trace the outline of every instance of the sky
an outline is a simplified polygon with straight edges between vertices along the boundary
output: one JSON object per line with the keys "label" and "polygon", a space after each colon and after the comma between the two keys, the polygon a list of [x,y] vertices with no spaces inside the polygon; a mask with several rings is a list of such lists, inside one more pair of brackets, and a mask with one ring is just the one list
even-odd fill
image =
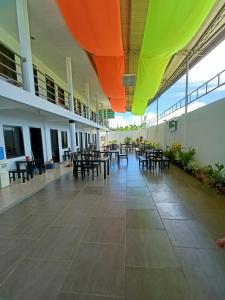
{"label": "sky", "polygon": [[[189,71],[189,93],[193,91],[197,88],[220,72],[225,70],[225,44],[225,40],[220,44],[211,52]],[[161,96],[158,101],[159,109],[159,114],[163,112],[171,106],[180,100],[185,97],[185,82],[186,78],[183,76]],[[115,128],[118,126],[124,126],[132,124],[140,125],[145,116],[147,122],[156,116],[156,102],[154,102],[146,109],[144,117],[134,115],[128,112],[126,113],[115,113],[115,119],[109,120],[109,127]],[[200,98],[189,105],[188,111],[192,111],[212,102],[220,99],[225,96],[225,85],[206,95]],[[182,109],[170,115],[170,118],[180,115],[184,113],[184,109]],[[221,75],[221,81],[225,81],[225,71]],[[212,88],[214,87],[215,80],[209,83]],[[161,120],[162,123],[165,120]]]}

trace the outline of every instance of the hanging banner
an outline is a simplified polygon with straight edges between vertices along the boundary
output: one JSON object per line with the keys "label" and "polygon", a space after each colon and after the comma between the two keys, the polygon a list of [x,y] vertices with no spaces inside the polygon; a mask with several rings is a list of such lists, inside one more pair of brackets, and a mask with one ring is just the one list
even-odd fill
{"label": "hanging banner", "polygon": [[145,30],[138,66],[137,79],[133,101],[132,112],[139,115],[144,114],[148,101],[154,97],[159,87],[166,68],[173,55],[178,51],[186,46],[198,31],[214,4],[215,0],[160,0],[150,0],[149,4]]}
{"label": "hanging banner", "polygon": [[124,112],[126,103],[125,96],[125,90],[122,84],[122,76],[124,72],[124,56],[122,42],[120,10],[120,1],[118,0],[68,0],[56,0],[59,8],[71,33],[80,46],[90,53],[96,65],[97,71],[103,90],[110,100],[112,107],[115,111]]}

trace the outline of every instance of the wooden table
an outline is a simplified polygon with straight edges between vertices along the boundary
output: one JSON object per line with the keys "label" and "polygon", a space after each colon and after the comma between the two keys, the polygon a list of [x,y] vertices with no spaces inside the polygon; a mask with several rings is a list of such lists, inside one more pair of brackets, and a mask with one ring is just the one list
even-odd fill
{"label": "wooden table", "polygon": [[[104,179],[106,179],[106,175],[109,175],[109,167],[110,157],[102,157],[98,158],[94,158],[90,160],[94,163],[103,163],[104,165]],[[78,159],[73,160],[78,163],[82,164],[82,162],[86,162],[84,161],[86,160]],[[75,177],[77,177],[78,170],[75,170]]]}
{"label": "wooden table", "polygon": [[18,160],[20,161],[15,161],[16,164],[16,168],[18,173],[18,178],[21,178],[20,171],[20,165],[26,165],[27,170],[28,172],[28,176],[30,175],[31,178],[33,178],[33,170],[32,166],[33,167],[35,162],[33,161],[35,160]]}

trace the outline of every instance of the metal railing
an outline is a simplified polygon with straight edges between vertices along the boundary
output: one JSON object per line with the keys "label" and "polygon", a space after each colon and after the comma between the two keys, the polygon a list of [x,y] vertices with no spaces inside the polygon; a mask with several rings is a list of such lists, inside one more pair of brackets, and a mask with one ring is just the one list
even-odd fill
{"label": "metal railing", "polygon": [[22,63],[26,60],[24,58],[17,53],[6,46],[1,42],[0,45],[0,78],[10,83],[19,87],[23,87],[23,86]]}
{"label": "metal railing", "polygon": [[52,103],[62,106],[67,109],[70,109],[70,103],[69,96],[70,98],[70,93],[64,89],[59,85],[51,78],[46,74],[42,72],[34,66],[34,76],[35,94],[40,97],[45,99]]}
{"label": "metal railing", "polygon": [[[41,71],[35,66],[33,64],[34,87],[36,96],[43,98],[54,104],[59,105],[67,109],[70,109],[70,93],[55,82],[55,80],[46,74]],[[23,79],[22,64],[27,60],[21,56],[7,46],[0,42],[0,79],[6,80],[8,82],[19,87],[23,87]],[[88,117],[87,110],[87,106],[78,99],[74,97],[74,113],[86,118]],[[103,125],[96,112],[90,110],[90,120],[96,123]]]}
{"label": "metal railing", "polygon": [[[192,103],[202,97],[207,95],[208,94],[224,85],[225,85],[225,70],[224,70],[219,73],[203,84],[193,91],[187,95],[187,105],[191,104]],[[163,112],[157,117],[157,116],[146,122],[148,126],[152,126],[156,124],[158,119],[158,121],[165,118],[175,112],[184,107],[185,107],[186,103],[186,97],[184,97],[176,103]]]}

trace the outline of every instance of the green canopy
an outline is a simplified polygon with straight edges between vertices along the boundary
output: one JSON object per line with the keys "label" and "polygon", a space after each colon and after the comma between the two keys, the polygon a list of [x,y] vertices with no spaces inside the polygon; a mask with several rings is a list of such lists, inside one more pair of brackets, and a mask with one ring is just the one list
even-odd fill
{"label": "green canopy", "polygon": [[173,55],[178,51],[186,46],[199,29],[215,2],[215,0],[150,0],[149,4],[144,36],[141,52],[139,59],[136,86],[133,100],[132,113],[140,115],[144,114],[149,99],[154,97],[160,85],[163,75],[168,63]]}

